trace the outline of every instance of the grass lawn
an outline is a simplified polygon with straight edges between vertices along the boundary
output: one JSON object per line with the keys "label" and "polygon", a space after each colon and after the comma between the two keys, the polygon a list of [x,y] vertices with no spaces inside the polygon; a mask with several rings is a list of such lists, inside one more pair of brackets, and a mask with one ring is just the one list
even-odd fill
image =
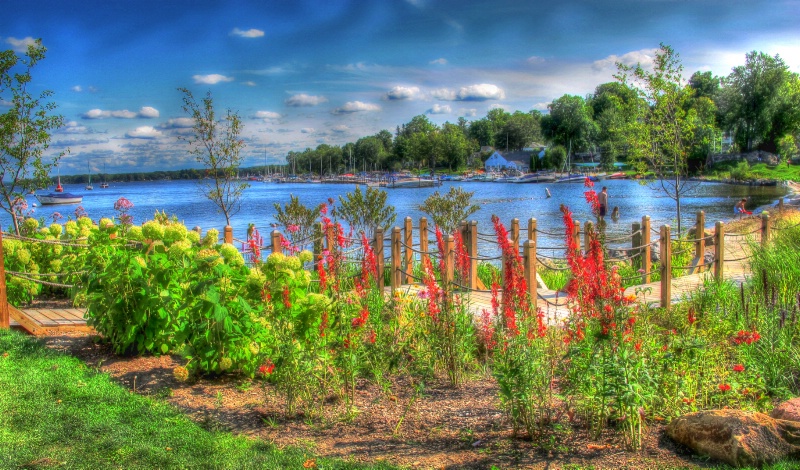
{"label": "grass lawn", "polygon": [[293,468],[341,469],[392,468],[386,465],[366,465],[339,460],[320,458],[298,449],[279,449],[267,443],[225,433],[206,431],[173,408],[156,400],[134,394],[112,382],[107,375],[96,373],[77,359],[47,349],[33,338],[19,333],[0,329],[0,468],[145,468],[149,469],[194,468],[266,468],[270,469]]}

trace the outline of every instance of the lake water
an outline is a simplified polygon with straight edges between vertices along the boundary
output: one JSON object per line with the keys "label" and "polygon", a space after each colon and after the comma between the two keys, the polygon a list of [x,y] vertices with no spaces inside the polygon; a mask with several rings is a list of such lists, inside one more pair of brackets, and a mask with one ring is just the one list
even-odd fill
{"label": "lake water", "polygon": [[[508,227],[512,218],[519,218],[521,227],[526,227],[528,218],[535,217],[540,230],[563,233],[559,204],[568,205],[579,221],[593,220],[590,209],[584,198],[585,187],[579,183],[522,184],[479,182],[445,182],[440,188],[388,189],[388,203],[394,206],[398,216],[396,225],[401,225],[403,217],[412,216],[415,225],[423,214],[416,208],[424,199],[435,192],[446,193],[451,185],[459,185],[465,190],[474,192],[473,200],[481,209],[469,219],[478,221],[478,231],[484,233],[492,233],[491,216],[496,213]],[[190,228],[200,226],[204,231],[210,228],[222,229],[226,221],[212,203],[199,192],[196,181],[176,180],[127,183],[110,183],[110,188],[85,191],[81,185],[66,185],[64,191],[84,195],[82,206],[93,220],[115,216],[114,203],[119,197],[126,197],[135,205],[130,211],[137,225],[151,219],[157,210],[176,216]],[[254,223],[266,239],[276,214],[274,203],[287,204],[291,194],[298,196],[303,204],[311,207],[354,190],[353,184],[266,183],[253,182],[243,195],[241,211],[233,216],[234,238],[245,239],[248,223]],[[697,210],[704,210],[708,227],[718,220],[728,220],[734,217],[733,208],[737,200],[747,196],[749,210],[760,209],[776,203],[788,191],[784,186],[771,187],[734,185],[715,183],[699,183],[693,192],[682,198],[682,227],[693,226]],[[610,208],[619,207],[620,219],[614,223],[607,217],[609,234],[629,234],[633,222],[640,221],[643,215],[650,215],[653,229],[668,223],[676,230],[675,201],[663,193],[632,180],[605,180],[595,184],[597,192],[603,185],[608,187]],[[73,217],[76,205],[34,207],[34,216],[51,221],[54,212]],[[562,241],[539,236],[539,246],[549,246]],[[0,219],[5,230],[11,220],[4,212]],[[29,207],[38,201],[32,196],[28,196]],[[550,190],[552,197],[546,199],[545,188]]]}

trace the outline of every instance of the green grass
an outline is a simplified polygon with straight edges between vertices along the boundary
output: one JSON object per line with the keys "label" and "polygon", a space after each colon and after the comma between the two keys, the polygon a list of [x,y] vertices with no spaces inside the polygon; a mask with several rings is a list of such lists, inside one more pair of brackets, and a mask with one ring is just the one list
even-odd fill
{"label": "green grass", "polygon": [[717,164],[705,175],[710,179],[724,179],[732,177],[745,180],[756,179],[769,179],[781,181],[796,181],[800,180],[800,165],[788,165],[784,162],[774,166],[770,166],[765,163],[759,163],[750,165],[745,162],[733,161],[728,162],[721,162]]}
{"label": "green grass", "polygon": [[385,465],[368,466],[345,461],[320,458],[298,449],[279,449],[268,443],[220,432],[208,432],[167,404],[131,393],[112,382],[108,376],[91,371],[79,360],[47,349],[34,339],[16,332],[0,329],[0,457],[0,468],[136,468],[149,469],[198,468],[221,469],[260,468],[302,468],[306,459],[316,459],[317,469],[392,468]]}

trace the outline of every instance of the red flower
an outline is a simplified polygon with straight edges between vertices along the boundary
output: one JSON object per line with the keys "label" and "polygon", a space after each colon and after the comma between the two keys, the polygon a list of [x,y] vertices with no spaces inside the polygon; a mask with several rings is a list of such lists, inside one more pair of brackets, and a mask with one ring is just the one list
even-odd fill
{"label": "red flower", "polygon": [[291,304],[288,286],[284,286],[283,293],[283,302],[285,307],[287,308],[291,308],[292,304]]}
{"label": "red flower", "polygon": [[694,310],[692,309],[690,309],[687,316],[687,319],[690,326],[694,324],[697,320],[697,319],[694,314]]}
{"label": "red flower", "polygon": [[731,386],[730,385],[726,383],[721,383],[723,384],[719,384],[719,387],[720,391],[725,392],[730,390],[731,388]]}
{"label": "red flower", "polygon": [[745,369],[744,365],[740,364],[737,364],[733,366],[732,370],[736,372],[743,372]]}
{"label": "red flower", "polygon": [[263,364],[259,367],[258,371],[261,375],[266,376],[272,374],[274,370],[275,366],[273,362],[267,358],[267,362]]}

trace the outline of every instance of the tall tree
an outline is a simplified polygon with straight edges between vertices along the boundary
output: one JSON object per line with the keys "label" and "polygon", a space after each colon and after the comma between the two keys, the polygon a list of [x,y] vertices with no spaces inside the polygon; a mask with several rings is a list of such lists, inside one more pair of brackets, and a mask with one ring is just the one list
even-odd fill
{"label": "tall tree", "polygon": [[240,154],[246,143],[240,137],[242,126],[241,120],[237,113],[228,109],[223,119],[218,121],[210,91],[206,94],[201,103],[197,102],[191,92],[185,88],[178,88],[183,94],[183,110],[193,118],[193,134],[179,136],[181,140],[187,141],[190,147],[189,151],[205,168],[209,179],[200,180],[199,187],[204,196],[213,202],[226,219],[226,225],[230,225],[230,219],[241,209],[241,197],[245,189],[249,187],[248,182],[237,179],[237,173],[243,160]]}
{"label": "tall tree", "polygon": [[618,63],[618,73],[615,77],[623,84],[632,88],[646,104],[639,107],[637,119],[631,121],[626,128],[626,136],[629,143],[629,161],[642,175],[651,171],[656,179],[655,183],[670,197],[676,201],[677,223],[678,233],[681,233],[681,197],[694,187],[687,179],[687,163],[688,151],[693,142],[695,123],[691,121],[692,116],[687,113],[685,104],[692,92],[684,87],[683,70],[678,54],[668,45],[661,44],[656,54],[652,71],[645,69],[640,63],[633,67]]}
{"label": "tall tree", "polygon": [[730,75],[724,79],[719,106],[723,113],[726,129],[734,132],[735,141],[740,149],[749,151],[759,148],[773,151],[777,147],[776,140],[785,134],[797,129],[797,123],[787,122],[787,129],[775,130],[775,125],[785,117],[782,113],[791,112],[793,107],[797,108],[797,102],[786,107],[786,100],[790,99],[791,81],[797,80],[797,76],[789,71],[788,67],[778,55],[772,57],[765,53],[753,51],[746,55],[746,65],[734,67]]}
{"label": "tall tree", "polygon": [[463,166],[470,151],[469,143],[462,130],[458,125],[446,122],[436,137],[436,152],[440,159],[439,163],[447,166],[450,170],[457,169]]}
{"label": "tall tree", "polygon": [[567,150],[567,157],[569,161],[572,154],[577,150],[585,149],[592,134],[594,124],[591,116],[592,110],[581,96],[564,95],[548,105],[550,113],[542,118],[542,131],[554,144],[564,146]]}
{"label": "tall tree", "polygon": [[604,169],[611,169],[616,159],[625,153],[627,145],[624,135],[623,130],[630,121],[635,118],[635,110],[638,105],[639,98],[634,91],[618,82],[609,82],[597,86],[594,93],[587,100],[590,107],[591,105],[596,127],[596,132],[593,136],[596,144],[601,150],[600,164]]}
{"label": "tall tree", "polygon": [[46,158],[43,153],[49,148],[51,133],[65,124],[62,115],[52,114],[56,108],[55,103],[45,101],[52,96],[53,91],[43,91],[36,97],[27,90],[32,80],[32,71],[39,61],[45,58],[46,49],[40,39],[29,45],[23,57],[18,57],[13,50],[0,51],[0,106],[8,105],[8,110],[0,116],[0,206],[5,211],[10,214],[15,233],[19,234],[18,217],[23,206],[25,193],[48,185],[50,172],[64,154],[63,152]]}

